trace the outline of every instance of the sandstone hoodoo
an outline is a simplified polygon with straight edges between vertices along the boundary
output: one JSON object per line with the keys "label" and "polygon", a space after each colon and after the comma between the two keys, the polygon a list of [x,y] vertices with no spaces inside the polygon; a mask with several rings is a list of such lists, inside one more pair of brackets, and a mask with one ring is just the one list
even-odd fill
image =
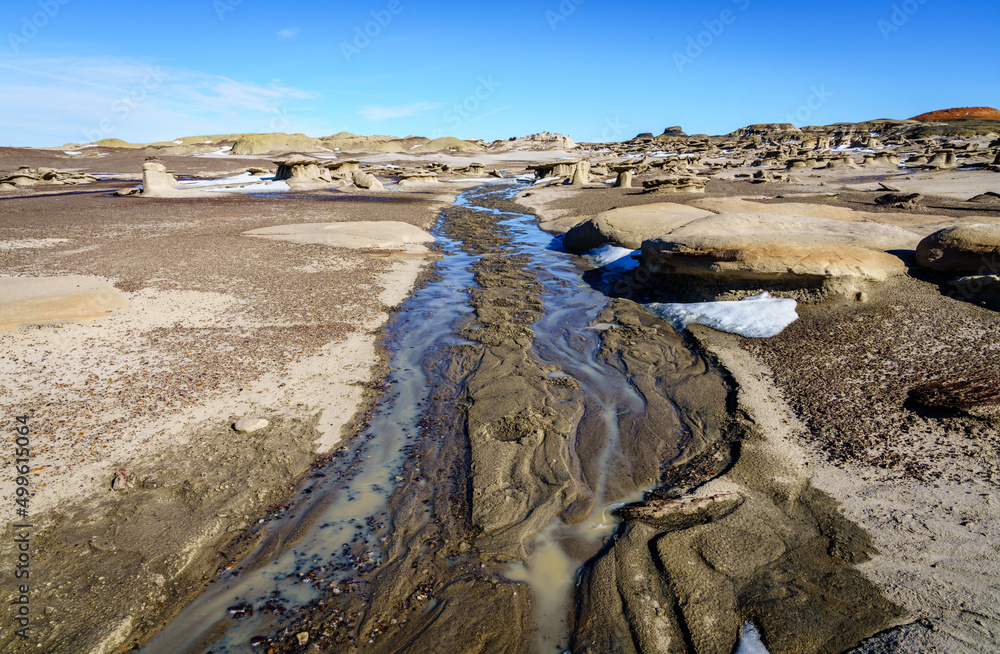
{"label": "sandstone hoodoo", "polygon": [[143,188],[142,195],[146,197],[168,197],[180,194],[177,188],[177,181],[174,176],[167,172],[165,165],[157,159],[149,159],[143,163]]}
{"label": "sandstone hoodoo", "polygon": [[[572,178],[576,173],[583,162],[582,160],[562,160],[560,161],[529,165],[528,169],[534,172],[537,179],[560,178]],[[587,162],[588,167],[590,162]]]}

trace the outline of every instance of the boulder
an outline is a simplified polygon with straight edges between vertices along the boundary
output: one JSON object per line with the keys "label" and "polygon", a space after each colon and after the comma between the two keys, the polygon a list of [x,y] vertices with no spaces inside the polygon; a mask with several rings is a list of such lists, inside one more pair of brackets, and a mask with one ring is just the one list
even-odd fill
{"label": "boulder", "polygon": [[382,183],[372,175],[359,170],[354,170],[352,173],[352,181],[358,188],[377,191],[384,190]]}
{"label": "boulder", "polygon": [[921,205],[924,196],[918,193],[905,194],[899,193],[889,193],[878,196],[874,199],[876,205],[911,211],[920,211],[924,209]]}
{"label": "boulder", "polygon": [[600,213],[569,230],[564,237],[563,244],[568,251],[580,253],[586,252],[608,244],[637,250],[645,240],[666,234],[694,220],[712,215],[707,211],[675,203],[657,203],[614,209]]}
{"label": "boulder", "polygon": [[948,227],[931,234],[920,241],[916,249],[916,260],[920,266],[940,272],[958,275],[1000,274],[1000,224],[969,224]]}

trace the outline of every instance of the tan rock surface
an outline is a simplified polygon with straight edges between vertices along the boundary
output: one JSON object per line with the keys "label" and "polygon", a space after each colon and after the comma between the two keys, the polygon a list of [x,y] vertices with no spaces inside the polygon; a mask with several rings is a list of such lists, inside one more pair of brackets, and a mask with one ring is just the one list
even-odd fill
{"label": "tan rock surface", "polygon": [[417,246],[434,241],[434,237],[425,231],[407,223],[392,221],[369,222],[364,220],[355,222],[323,223],[308,223],[261,228],[244,232],[244,235],[297,243],[320,244],[356,249],[367,248],[396,248]]}
{"label": "tan rock surface", "polygon": [[61,277],[0,277],[0,332],[25,324],[65,321],[86,321],[104,317],[115,310],[128,306],[128,302],[124,294],[106,281],[97,278],[80,276],[65,276]]}
{"label": "tan rock surface", "polygon": [[686,237],[716,236],[748,239],[752,242],[768,242],[777,241],[812,245],[828,243],[850,245],[883,251],[915,248],[919,239],[917,235],[900,227],[868,222],[853,222],[802,215],[766,213],[722,213],[708,216],[682,225],[669,232],[671,237]]}
{"label": "tan rock surface", "polygon": [[620,208],[603,212],[569,230],[564,238],[564,247],[573,252],[585,252],[609,243],[613,245],[635,249],[639,248],[645,240],[666,234],[692,221],[712,215],[709,211],[675,203],[660,203]]}
{"label": "tan rock surface", "polygon": [[1000,224],[971,224],[949,227],[938,231],[921,240],[916,251],[917,262],[921,266],[942,272],[962,275],[993,274],[1000,272]]}
{"label": "tan rock surface", "polygon": [[652,273],[670,273],[727,278],[756,278],[766,284],[770,280],[779,281],[783,278],[796,278],[821,280],[832,278],[851,278],[859,280],[882,281],[905,272],[903,261],[891,255],[861,247],[839,243],[804,243],[800,241],[742,235],[721,236],[670,236],[649,240],[642,244],[642,264]]}

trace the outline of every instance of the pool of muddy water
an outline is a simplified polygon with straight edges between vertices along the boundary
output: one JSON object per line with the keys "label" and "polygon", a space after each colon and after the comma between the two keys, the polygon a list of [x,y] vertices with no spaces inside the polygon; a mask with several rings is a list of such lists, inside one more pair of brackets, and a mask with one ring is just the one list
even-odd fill
{"label": "pool of muddy water", "polygon": [[[260,521],[254,531],[259,544],[239,565],[229,569],[140,650],[144,652],[238,652],[298,633],[297,618],[309,607],[335,601],[340,594],[379,593],[370,586],[386,576],[381,571],[389,559],[394,526],[403,520],[397,511],[425,512],[427,524],[457,519],[440,513],[428,498],[416,510],[406,497],[433,497],[439,470],[458,468],[460,481],[471,478],[467,446],[440,449],[457,459],[450,462],[420,460],[416,447],[442,424],[441,415],[461,413],[464,401],[458,394],[449,400],[436,393],[449,351],[482,347],[459,336],[462,327],[475,320],[469,292],[476,284],[472,267],[481,255],[438,223],[434,231],[442,257],[426,282],[397,310],[386,338],[390,369],[383,396],[372,411],[364,429],[299,486],[294,500]],[[533,215],[513,211],[509,201],[523,185],[506,182],[463,193],[453,209],[487,215],[506,238],[506,250],[530,257],[527,267],[539,280],[544,313],[532,325],[531,355],[552,381],[569,377],[583,398],[579,429],[595,436],[579,452],[578,473],[592,497],[585,515],[568,524],[558,515],[526,537],[523,560],[507,560],[463,543],[454,566],[493,571],[494,576],[530,585],[534,646],[524,649],[540,652],[564,651],[568,646],[574,587],[579,567],[598,552],[617,527],[612,509],[638,499],[659,480],[629,473],[635,466],[622,451],[622,433],[642,420],[649,401],[623,370],[600,355],[602,332],[616,326],[597,320],[609,297],[583,281],[586,262],[553,246],[553,238],[537,228]],[[685,421],[681,417],[663,426],[667,440],[683,441]],[[358,612],[339,616],[346,633],[364,617]],[[446,438],[465,440],[468,434],[453,429]],[[427,418],[432,406],[438,415],[432,423]],[[369,634],[354,634],[365,642]],[[452,531],[469,531],[461,524]]]}

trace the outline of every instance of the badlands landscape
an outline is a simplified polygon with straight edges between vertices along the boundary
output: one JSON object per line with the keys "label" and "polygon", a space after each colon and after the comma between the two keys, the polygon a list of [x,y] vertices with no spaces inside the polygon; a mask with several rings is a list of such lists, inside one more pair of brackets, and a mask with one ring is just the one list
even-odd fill
{"label": "badlands landscape", "polygon": [[[3,652],[772,652],[1000,652],[1000,111],[979,107],[827,126],[751,125],[722,136],[687,135],[680,126],[618,142],[582,143],[550,132],[496,141],[353,135],[226,134],[135,145],[114,139],[49,148],[0,147],[0,405],[29,426],[30,588],[30,639],[0,634]],[[0,556],[14,562],[22,528],[9,521]],[[16,497],[16,478],[0,479],[3,497]]]}

